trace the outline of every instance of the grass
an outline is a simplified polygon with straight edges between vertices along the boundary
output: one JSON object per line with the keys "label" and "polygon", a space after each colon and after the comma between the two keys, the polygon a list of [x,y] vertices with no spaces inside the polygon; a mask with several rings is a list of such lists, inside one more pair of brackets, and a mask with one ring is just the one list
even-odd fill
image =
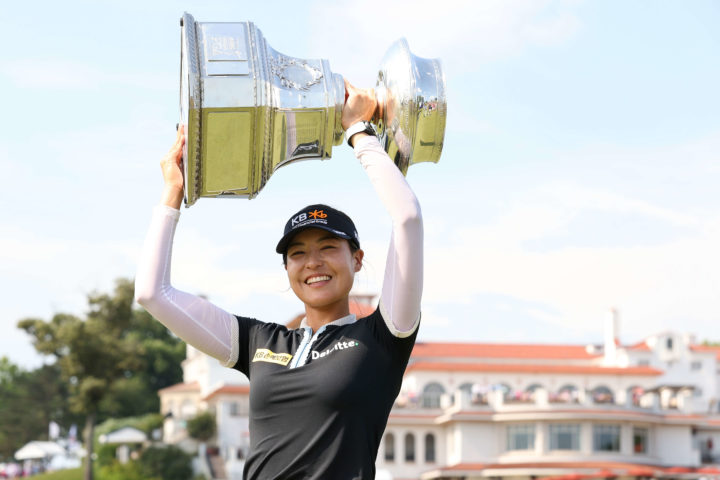
{"label": "grass", "polygon": [[72,469],[62,470],[54,472],[38,475],[31,477],[35,480],[82,480],[83,476],[83,471],[81,467],[76,469]]}

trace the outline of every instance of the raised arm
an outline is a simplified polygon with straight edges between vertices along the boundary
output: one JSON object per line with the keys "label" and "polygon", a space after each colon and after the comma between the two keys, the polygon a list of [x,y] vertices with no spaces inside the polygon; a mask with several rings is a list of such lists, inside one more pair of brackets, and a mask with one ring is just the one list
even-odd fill
{"label": "raised arm", "polygon": [[[395,336],[402,337],[409,336],[417,327],[420,316],[420,306],[423,282],[423,223],[419,202],[402,174],[379,144],[377,138],[361,132],[352,136],[350,141],[354,148],[355,154],[368,175],[379,197],[392,219],[392,231],[380,300],[380,310],[390,330]],[[358,89],[346,82],[346,86],[349,96],[343,112],[343,127],[346,129],[358,121],[369,120],[375,109],[375,100],[373,91]]]}
{"label": "raised arm", "polygon": [[175,289],[170,282],[170,267],[174,234],[180,214],[179,209],[183,196],[183,178],[180,166],[182,159],[182,149],[185,137],[181,126],[178,132],[175,143],[166,156],[161,160],[164,182],[161,204],[155,207],[151,223],[141,255],[135,282],[135,295],[137,302],[147,309],[153,316],[186,342],[201,351],[217,359],[226,366],[233,365],[237,360],[237,346],[238,326],[234,316],[200,297]]}

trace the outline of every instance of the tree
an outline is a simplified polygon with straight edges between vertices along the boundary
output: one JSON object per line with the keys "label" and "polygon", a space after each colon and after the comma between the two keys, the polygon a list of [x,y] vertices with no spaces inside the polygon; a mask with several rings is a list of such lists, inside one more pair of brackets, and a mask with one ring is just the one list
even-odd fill
{"label": "tree", "polygon": [[[130,280],[119,279],[112,294],[94,293],[88,296],[89,311],[84,319],[69,314],[57,313],[48,321],[33,318],[21,320],[18,326],[29,334],[38,352],[55,357],[63,379],[68,382],[69,406],[72,411],[85,414],[85,443],[88,453],[87,458],[92,459],[95,422],[110,416],[126,416],[158,411],[156,389],[181,381],[180,363],[184,353],[184,344],[151,318],[146,312],[133,308],[133,285]],[[89,459],[85,467],[85,480],[93,480],[92,463]]]}
{"label": "tree", "polygon": [[215,417],[210,411],[206,411],[199,414],[193,418],[187,421],[187,430],[190,437],[205,442],[212,438],[215,434],[216,430],[216,422]]}
{"label": "tree", "polygon": [[22,411],[22,404],[21,400],[24,396],[24,392],[20,385],[20,379],[27,374],[18,367],[10,362],[6,357],[1,357],[0,363],[0,460],[11,458],[16,448],[15,440],[19,437],[24,440],[27,434],[24,430],[19,413]]}
{"label": "tree", "polygon": [[67,412],[67,389],[61,378],[59,366],[55,365],[44,365],[32,371],[25,371],[10,362],[7,358],[3,357],[0,361],[0,461],[11,458],[16,450],[29,441],[47,438],[49,421],[59,422],[64,420],[66,424],[77,422],[78,418]]}

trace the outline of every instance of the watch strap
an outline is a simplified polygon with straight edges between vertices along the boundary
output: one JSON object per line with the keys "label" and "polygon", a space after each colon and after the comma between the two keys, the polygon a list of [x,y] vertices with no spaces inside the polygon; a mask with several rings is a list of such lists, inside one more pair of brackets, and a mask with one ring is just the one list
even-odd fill
{"label": "watch strap", "polygon": [[360,121],[350,126],[345,132],[345,137],[348,145],[352,147],[350,140],[353,135],[363,132],[369,135],[374,136],[378,136],[373,126],[370,122],[366,121]]}

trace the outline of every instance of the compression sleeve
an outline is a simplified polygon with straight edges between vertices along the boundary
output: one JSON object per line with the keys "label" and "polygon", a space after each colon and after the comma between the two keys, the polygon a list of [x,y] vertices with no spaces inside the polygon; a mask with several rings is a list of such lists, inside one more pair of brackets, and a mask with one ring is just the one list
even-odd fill
{"label": "compression sleeve", "polygon": [[423,283],[423,223],[419,202],[402,174],[380,145],[377,138],[373,136],[358,138],[354,148],[355,154],[368,175],[379,197],[392,219],[392,232],[379,304],[380,311],[390,331],[397,337],[406,337],[412,334],[417,327],[420,317],[420,306]]}
{"label": "compression sleeve", "polygon": [[232,366],[237,362],[238,352],[238,327],[236,317],[200,297],[175,289],[170,282],[170,267],[174,234],[180,214],[179,210],[159,204],[154,210],[150,227],[143,248],[135,281],[135,300],[180,338],[197,349],[217,359],[226,366]]}

